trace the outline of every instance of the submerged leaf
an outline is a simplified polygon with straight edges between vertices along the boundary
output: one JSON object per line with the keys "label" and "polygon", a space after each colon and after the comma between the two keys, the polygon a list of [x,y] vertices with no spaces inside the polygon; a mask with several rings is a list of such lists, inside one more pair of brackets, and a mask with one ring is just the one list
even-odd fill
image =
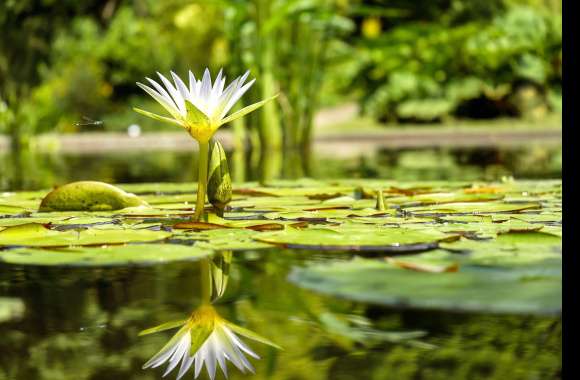
{"label": "submerged leaf", "polygon": [[290,280],[300,286],[324,293],[358,301],[387,305],[402,308],[418,308],[481,312],[554,314],[561,312],[561,268],[555,267],[551,271],[541,267],[515,269],[508,271],[500,271],[490,268],[483,268],[476,266],[464,265],[458,273],[424,273],[393,268],[389,263],[366,259],[358,259],[352,261],[320,264],[305,268],[297,268],[291,273]]}
{"label": "submerged leaf", "polygon": [[396,259],[389,257],[384,258],[390,263],[400,268],[412,270],[420,272],[436,273],[440,273],[457,272],[459,269],[459,264],[455,262],[447,265],[434,265],[418,263]]}

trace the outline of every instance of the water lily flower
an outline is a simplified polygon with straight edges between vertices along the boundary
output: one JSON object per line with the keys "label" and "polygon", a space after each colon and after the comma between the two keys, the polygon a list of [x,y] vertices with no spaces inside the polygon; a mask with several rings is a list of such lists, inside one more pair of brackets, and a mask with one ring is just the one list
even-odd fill
{"label": "water lily flower", "polygon": [[146,363],[143,368],[156,368],[168,362],[168,366],[162,376],[166,376],[180,364],[176,380],[180,380],[190,368],[194,367],[194,378],[198,377],[204,364],[210,379],[214,380],[218,365],[227,378],[227,361],[232,362],[243,374],[247,371],[254,373],[254,368],[246,356],[250,356],[256,359],[261,359],[254,351],[241,340],[241,336],[278,348],[279,346],[249,330],[243,328],[227,321],[218,315],[213,306],[206,304],[195,310],[187,320],[166,323],[150,329],[142,331],[139,335],[144,335],[179,327],[180,329],[161,350]]}
{"label": "water lily flower", "polygon": [[228,116],[228,113],[236,103],[249,89],[256,80],[245,83],[249,75],[249,71],[234,80],[225,88],[226,79],[221,69],[212,84],[210,72],[206,69],[201,80],[197,80],[191,71],[189,71],[189,85],[185,84],[175,73],[171,72],[174,83],[158,72],[162,85],[147,77],[151,86],[146,85],[138,82],[137,85],[150,95],[167,110],[171,117],[167,117],[137,108],[133,108],[136,112],[157,120],[180,126],[186,129],[192,137],[198,141],[200,147],[199,176],[197,199],[194,220],[200,220],[203,213],[207,182],[207,172],[209,148],[209,141],[220,126],[237,119],[257,109],[277,96],[277,95],[250,105]]}

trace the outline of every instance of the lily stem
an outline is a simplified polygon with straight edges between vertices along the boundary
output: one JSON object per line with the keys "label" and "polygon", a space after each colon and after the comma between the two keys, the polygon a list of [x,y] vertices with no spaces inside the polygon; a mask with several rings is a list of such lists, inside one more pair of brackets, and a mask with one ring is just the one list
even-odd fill
{"label": "lily stem", "polygon": [[206,194],[207,190],[208,172],[209,150],[209,142],[199,142],[199,156],[198,179],[197,199],[196,204],[194,217],[193,217],[195,221],[199,221],[202,219],[204,212]]}

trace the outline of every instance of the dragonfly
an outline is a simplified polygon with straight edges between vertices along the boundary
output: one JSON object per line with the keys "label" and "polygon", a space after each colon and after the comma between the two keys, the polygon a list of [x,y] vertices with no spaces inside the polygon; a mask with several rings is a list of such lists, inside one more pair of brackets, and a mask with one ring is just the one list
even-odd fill
{"label": "dragonfly", "polygon": [[77,122],[73,124],[76,126],[101,126],[105,123],[103,121],[99,120],[94,120],[86,116],[82,116],[83,122]]}

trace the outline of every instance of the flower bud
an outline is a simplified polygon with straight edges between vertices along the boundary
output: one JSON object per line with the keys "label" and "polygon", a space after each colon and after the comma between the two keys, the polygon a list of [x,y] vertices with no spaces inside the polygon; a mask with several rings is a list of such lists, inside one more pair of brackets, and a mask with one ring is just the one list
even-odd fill
{"label": "flower bud", "polygon": [[232,196],[232,185],[226,155],[221,143],[215,141],[213,145],[209,165],[209,177],[207,190],[208,200],[214,207],[218,216],[223,216],[223,213],[226,206],[231,200]]}
{"label": "flower bud", "polygon": [[377,196],[375,209],[379,211],[385,211],[386,209],[384,199],[383,189],[380,189],[376,192]]}

